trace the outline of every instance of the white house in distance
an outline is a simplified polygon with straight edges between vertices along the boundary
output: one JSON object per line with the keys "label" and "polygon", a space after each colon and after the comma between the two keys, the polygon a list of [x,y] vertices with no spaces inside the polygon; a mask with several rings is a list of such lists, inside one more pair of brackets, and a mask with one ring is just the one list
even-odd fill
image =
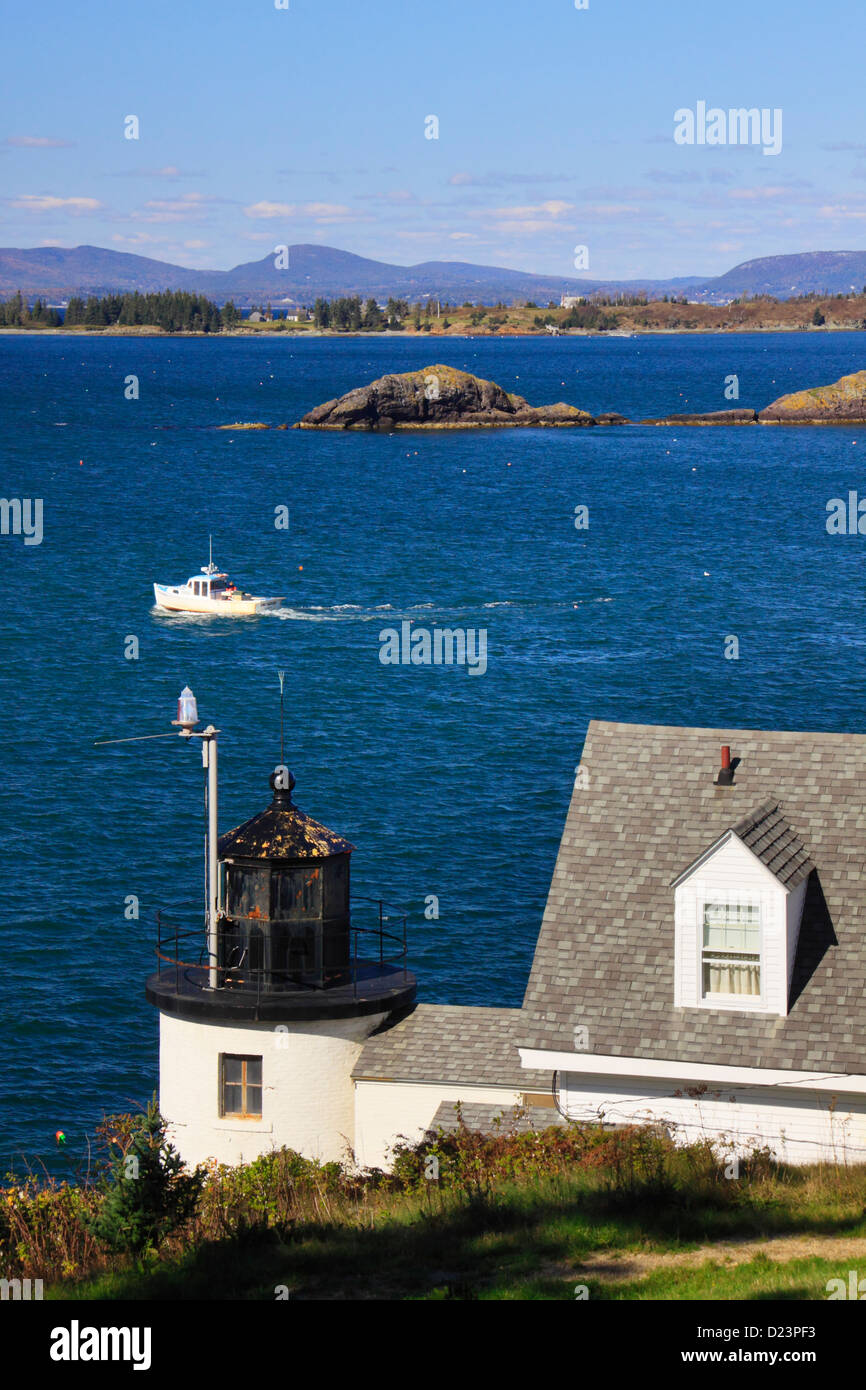
{"label": "white house in distance", "polygon": [[[866,1162],[866,807],[866,735],[669,728],[592,721],[585,743],[523,1005],[520,1009],[415,1004],[415,980],[400,966],[346,957],[350,847],[284,801],[219,841],[225,887],[220,988],[208,989],[206,972],[165,967],[148,981],[148,996],[161,1010],[161,1103],[183,1157],[236,1162],[282,1144],[326,1160],[353,1154],[363,1166],[387,1166],[393,1143],[458,1121],[487,1128],[499,1118],[535,1127],[574,1120],[663,1123],[678,1140],[713,1137],[730,1153],[765,1145],[786,1162]],[[288,905],[308,917],[293,959],[280,954]],[[309,984],[317,959],[326,969]]]}

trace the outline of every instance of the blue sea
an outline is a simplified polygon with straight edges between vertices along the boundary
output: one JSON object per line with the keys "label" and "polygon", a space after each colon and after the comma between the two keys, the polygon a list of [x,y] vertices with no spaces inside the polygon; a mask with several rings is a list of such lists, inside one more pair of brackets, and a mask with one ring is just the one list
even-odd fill
{"label": "blue sea", "polygon": [[[157,1082],[157,1015],[144,999],[159,907],[201,921],[204,816],[198,748],[170,739],[94,747],[95,740],[169,732],[178,693],[187,682],[220,734],[220,830],[231,828],[268,804],[268,776],[279,757],[279,669],[285,670],[286,744],[299,806],[354,842],[353,890],[406,908],[421,1000],[519,1006],[589,719],[680,724],[866,731],[866,538],[826,534],[827,500],[866,490],[866,428],[675,429],[647,427],[385,435],[217,431],[229,421],[293,422],[308,409],[374,377],[441,361],[491,379],[539,404],[558,400],[635,417],[767,403],[785,391],[825,383],[866,366],[862,333],[816,333],[487,341],[99,338],[0,336],[4,497],[43,498],[44,541],[0,535],[2,938],[0,1136],[2,1171],[34,1166],[72,1175],[86,1172],[89,1136],[104,1114],[146,1102]],[[277,614],[246,620],[170,618],[153,610],[152,581],[178,582],[206,563],[211,532],[215,559],[250,591],[286,595]],[[485,628],[488,669],[382,665],[379,633],[409,618],[415,627]],[[725,400],[725,379],[737,374],[740,401]],[[739,638],[739,660],[724,658],[726,636]],[[139,400],[124,399],[128,375],[139,377]],[[275,528],[275,508],[289,507],[289,530]],[[589,507],[589,528],[575,529],[575,507]],[[141,903],[137,921],[123,913],[130,894]],[[439,898],[439,919],[424,918],[430,895]]]}

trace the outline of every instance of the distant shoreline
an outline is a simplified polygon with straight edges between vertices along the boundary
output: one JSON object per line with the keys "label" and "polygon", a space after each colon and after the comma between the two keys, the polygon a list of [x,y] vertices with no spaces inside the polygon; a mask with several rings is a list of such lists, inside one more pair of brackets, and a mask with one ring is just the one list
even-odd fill
{"label": "distant shoreline", "polygon": [[864,328],[849,324],[806,325],[773,323],[764,325],[733,325],[725,328],[701,326],[668,328],[635,326],[626,330],[597,331],[582,329],[563,330],[555,334],[535,331],[501,331],[419,332],[402,330],[364,331],[311,329],[297,330],[277,330],[270,328],[233,329],[207,333],[199,331],[168,331],[149,326],[90,328],[48,328],[0,327],[0,336],[44,337],[145,338],[164,339],[187,338],[218,340],[229,338],[301,341],[308,338],[350,339],[354,340],[378,338],[426,341],[520,339],[547,341],[551,338],[570,339],[624,339],[655,336],[733,336],[768,333],[803,333],[866,332]]}

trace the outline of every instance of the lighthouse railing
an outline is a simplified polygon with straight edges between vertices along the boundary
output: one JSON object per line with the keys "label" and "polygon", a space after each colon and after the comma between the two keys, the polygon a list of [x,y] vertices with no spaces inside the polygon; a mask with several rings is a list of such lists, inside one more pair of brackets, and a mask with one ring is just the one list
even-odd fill
{"label": "lighthouse railing", "polygon": [[[202,926],[183,927],[181,917],[188,921],[193,912],[169,915],[161,910],[156,913],[158,975],[173,971],[175,989],[179,994],[185,986],[200,989],[210,988],[209,967],[216,965],[219,986],[255,991],[257,999],[275,989],[274,972],[263,964],[253,966],[242,956],[236,964],[230,964],[224,959],[210,960],[205,930]],[[327,988],[329,973],[333,985],[343,973],[343,983],[351,983],[354,998],[377,955],[379,969],[402,962],[403,979],[408,977],[407,914],[400,909],[391,907],[382,900],[361,895],[352,895],[353,908],[362,904],[373,908],[374,925],[361,925],[354,917],[349,926],[351,940],[347,970],[350,980],[345,979],[345,972],[317,970],[313,979],[308,972],[286,971],[286,978],[275,987]],[[227,946],[243,944],[243,934],[236,929],[226,931],[221,938]],[[260,927],[275,923],[285,927],[285,920],[257,917],[254,924]],[[378,945],[371,953],[364,951],[362,943],[371,936]]]}

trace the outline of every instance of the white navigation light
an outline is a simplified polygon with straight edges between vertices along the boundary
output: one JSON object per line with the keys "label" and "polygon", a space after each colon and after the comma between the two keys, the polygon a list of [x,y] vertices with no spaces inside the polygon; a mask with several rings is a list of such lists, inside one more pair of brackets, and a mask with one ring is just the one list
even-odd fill
{"label": "white navigation light", "polygon": [[178,700],[178,708],[177,719],[172,722],[186,731],[191,731],[198,722],[197,701],[189,686],[185,686]]}

